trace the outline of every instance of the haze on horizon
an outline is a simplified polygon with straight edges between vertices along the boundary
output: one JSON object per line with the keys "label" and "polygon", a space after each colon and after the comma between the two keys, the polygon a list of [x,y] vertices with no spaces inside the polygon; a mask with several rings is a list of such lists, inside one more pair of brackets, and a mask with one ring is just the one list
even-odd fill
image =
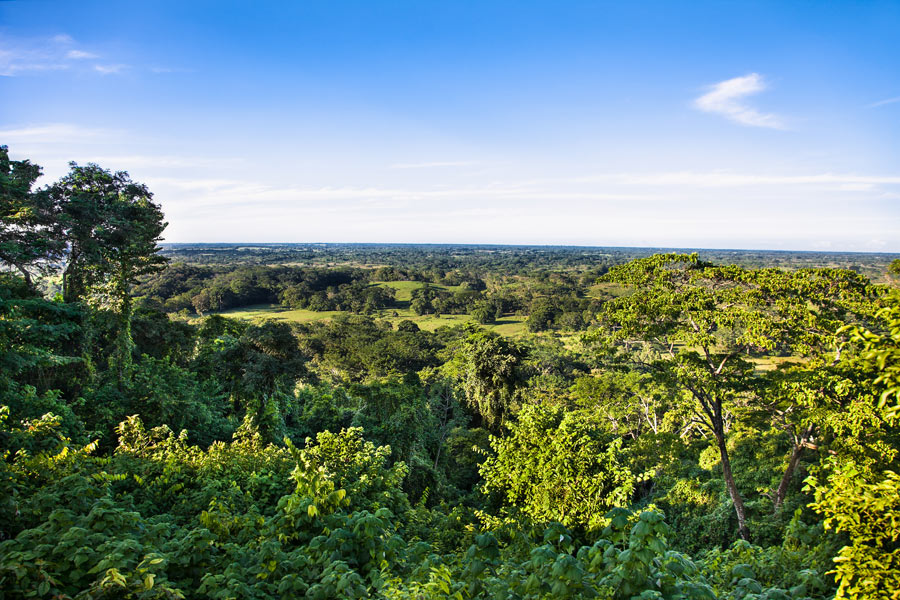
{"label": "haze on horizon", "polygon": [[169,220],[166,242],[344,242],[538,244],[900,252],[900,12],[900,3],[724,3],[468,2],[146,3],[0,1],[0,141],[15,159],[28,158],[44,167],[44,184],[66,173],[69,160],[127,172],[152,190]]}

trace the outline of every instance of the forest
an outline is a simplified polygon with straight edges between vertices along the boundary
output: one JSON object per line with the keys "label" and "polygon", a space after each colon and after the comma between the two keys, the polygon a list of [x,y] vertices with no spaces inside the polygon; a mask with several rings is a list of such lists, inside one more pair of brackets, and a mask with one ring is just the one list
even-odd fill
{"label": "forest", "polygon": [[[797,600],[900,598],[900,256],[675,249],[342,244],[162,245],[166,219],[148,187],[95,164],[77,165],[56,182],[38,188],[41,168],[0,150],[0,598],[147,599],[391,598]],[[306,319],[243,318],[229,311],[253,306],[315,314]],[[522,324],[515,330],[496,327],[505,320]]]}

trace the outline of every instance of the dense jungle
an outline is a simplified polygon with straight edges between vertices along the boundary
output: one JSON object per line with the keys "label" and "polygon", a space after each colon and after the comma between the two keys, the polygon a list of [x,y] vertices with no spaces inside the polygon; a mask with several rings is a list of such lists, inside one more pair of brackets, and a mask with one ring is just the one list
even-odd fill
{"label": "dense jungle", "polygon": [[883,254],[576,247],[329,244],[162,244],[166,218],[146,186],[94,164],[76,165],[60,180],[38,188],[39,165],[11,158],[3,145],[0,161],[0,598],[268,599],[273,598],[538,598],[796,600],[900,598],[900,257]]}

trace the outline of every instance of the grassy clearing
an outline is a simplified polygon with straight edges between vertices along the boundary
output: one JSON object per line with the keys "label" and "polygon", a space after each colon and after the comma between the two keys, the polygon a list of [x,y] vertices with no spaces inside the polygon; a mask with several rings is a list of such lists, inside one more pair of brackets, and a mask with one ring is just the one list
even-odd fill
{"label": "grassy clearing", "polygon": [[[372,317],[389,321],[395,326],[403,320],[409,320],[415,323],[423,330],[432,331],[443,326],[452,326],[472,322],[472,317],[468,315],[417,315],[409,307],[414,290],[425,287],[425,282],[409,281],[381,281],[372,284],[396,289],[395,298],[400,307],[377,311]],[[326,311],[294,310],[277,305],[262,304],[220,312],[223,316],[256,322],[268,319],[291,322],[304,323],[327,320],[341,314],[347,314],[342,311]],[[517,337],[526,334],[525,323],[527,317],[518,315],[506,315],[494,324],[484,326],[506,337]],[[430,287],[453,292],[461,290],[461,286],[447,286],[435,284],[426,284]]]}
{"label": "grassy clearing", "polygon": [[[380,311],[378,317],[389,321],[395,325],[401,321],[406,320],[414,321],[422,330],[432,331],[442,326],[450,326],[473,322],[471,315],[443,315],[439,316],[431,315],[417,315],[408,308]],[[486,329],[492,330],[505,337],[517,337],[526,333],[525,324],[527,317],[519,315],[506,315],[493,324],[483,325]]]}
{"label": "grassy clearing", "polygon": [[783,357],[777,356],[770,356],[768,357],[755,357],[748,359],[754,364],[756,372],[763,372],[772,371],[781,366],[791,364],[799,365],[806,362],[805,358],[792,356]]}
{"label": "grassy clearing", "polygon": [[227,317],[257,322],[265,319],[303,323],[328,319],[342,313],[338,311],[314,311],[298,309],[291,309],[276,305],[262,304],[223,311],[219,314]]}
{"label": "grassy clearing", "polygon": [[[304,323],[327,320],[341,314],[348,314],[341,311],[324,311],[294,310],[276,305],[262,304],[224,311],[219,314],[227,317],[257,322],[269,319],[281,321]],[[378,310],[372,317],[389,321],[395,326],[403,320],[414,321],[422,330],[433,331],[442,326],[451,326],[472,322],[470,315],[417,315],[408,308]],[[484,326],[506,337],[518,337],[525,333],[525,321],[528,317],[517,315],[508,315],[491,325]],[[418,282],[390,282],[404,284]],[[411,291],[414,287],[406,288]]]}
{"label": "grassy clearing", "polygon": [[374,284],[383,287],[395,289],[396,291],[395,300],[402,302],[407,302],[411,301],[412,294],[413,290],[421,288],[424,284],[422,282],[408,281],[392,281],[388,282],[374,282]]}
{"label": "grassy clearing", "polygon": [[[373,285],[377,285],[394,289],[396,292],[395,299],[400,302],[407,302],[411,301],[413,291],[425,287],[427,283],[415,281],[383,281],[379,282],[373,282]],[[439,289],[451,292],[455,292],[460,290],[462,286],[448,286],[428,283],[428,287]]]}
{"label": "grassy clearing", "polygon": [[601,282],[590,287],[587,295],[593,298],[606,299],[629,295],[629,290],[626,286],[612,282]]}
{"label": "grassy clearing", "polygon": [[505,337],[522,337],[526,332],[525,321],[527,320],[527,316],[517,315],[504,316],[493,324],[485,326],[489,329]]}

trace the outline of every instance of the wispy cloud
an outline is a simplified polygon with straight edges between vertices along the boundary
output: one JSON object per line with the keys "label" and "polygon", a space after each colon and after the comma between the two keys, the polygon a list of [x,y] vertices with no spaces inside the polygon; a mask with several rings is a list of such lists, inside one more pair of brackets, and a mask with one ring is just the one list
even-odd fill
{"label": "wispy cloud", "polygon": [[0,37],[0,76],[12,77],[31,72],[32,73],[69,70],[81,61],[99,58],[97,53],[76,47],[77,43],[72,37],[66,34],[60,34],[49,38],[12,38],[8,36]]}
{"label": "wispy cloud", "polygon": [[94,66],[94,70],[99,73],[103,75],[109,75],[120,74],[124,71],[129,68],[129,65],[122,64],[118,64],[102,65],[98,64]]}
{"label": "wispy cloud", "polygon": [[774,114],[761,112],[743,102],[745,97],[764,91],[768,87],[762,76],[756,73],[752,73],[747,75],[726,80],[713,85],[707,93],[694,100],[694,106],[702,111],[720,115],[742,125],[778,129],[784,129],[783,119]]}
{"label": "wispy cloud", "polygon": [[435,161],[433,162],[405,163],[398,163],[391,165],[391,169],[409,169],[432,168],[452,167],[471,166],[477,163],[469,161]]}
{"label": "wispy cloud", "polygon": [[[791,175],[736,175],[729,181],[714,172],[687,174],[609,174],[602,183],[579,177],[579,185],[567,186],[554,179],[486,183],[448,187],[432,184],[368,186],[298,186],[287,183],[220,178],[169,177],[142,179],[155,192],[173,226],[166,232],[171,241],[302,240],[426,241],[516,243],[572,243],[685,247],[737,247],[788,248],[807,247],[820,240],[828,240],[837,248],[864,249],[847,231],[866,231],[869,239],[896,239],[897,219],[877,196],[876,188],[852,192],[841,187],[848,182],[869,180],[900,186],[900,176],[821,174]],[[723,203],[722,188],[704,186],[712,181],[734,185]],[[672,214],[672,206],[683,206],[694,201],[694,209],[683,214]],[[844,214],[850,192],[854,208],[852,215]],[[680,180],[683,185],[662,185],[666,181]],[[769,187],[751,187],[756,182]],[[778,187],[775,183],[797,183]]]}
{"label": "wispy cloud", "polygon": [[707,172],[683,171],[679,172],[635,173],[611,173],[564,179],[541,181],[550,184],[603,184],[629,186],[678,186],[698,188],[773,186],[839,186],[839,189],[856,191],[867,190],[877,185],[900,185],[900,175],[895,174],[881,175],[862,175],[850,173],[820,173],[789,175],[771,174],[739,173],[719,171]]}
{"label": "wispy cloud", "polygon": [[149,69],[150,72],[156,74],[180,74],[191,73],[195,72],[194,69],[181,67],[155,66],[151,66]]}
{"label": "wispy cloud", "polygon": [[[0,76],[12,77],[25,72],[40,72],[66,70],[70,66],[63,63],[58,63],[39,61],[18,60],[11,64],[0,65]],[[0,58],[4,58],[1,53]]]}
{"label": "wispy cloud", "polygon": [[69,67],[57,43],[45,41],[43,45],[23,42],[18,42],[5,38],[0,38],[0,76],[12,77],[25,72],[45,71],[66,69]]}
{"label": "wispy cloud", "polygon": [[189,205],[197,209],[230,206],[287,206],[322,202],[333,203],[337,211],[355,203],[383,203],[387,205],[415,204],[442,205],[446,202],[479,203],[533,202],[546,203],[568,202],[588,206],[596,202],[634,204],[636,208],[642,203],[701,197],[719,201],[722,187],[765,198],[777,197],[783,200],[817,197],[843,198],[846,193],[858,193],[869,199],[880,193],[877,186],[900,186],[900,175],[814,174],[782,175],[677,172],[673,173],[614,173],[576,178],[486,183],[461,186],[422,185],[416,186],[333,186],[311,187],[272,184],[268,182],[225,178],[151,177],[145,182],[166,197],[187,194],[190,198]]}
{"label": "wispy cloud", "polygon": [[118,133],[109,129],[90,128],[69,124],[46,124],[44,125],[23,127],[0,130],[0,140],[11,143],[42,143],[56,144],[62,142],[92,140],[106,138],[116,135]]}
{"label": "wispy cloud", "polygon": [[110,164],[118,168],[134,169],[138,168],[145,169],[191,169],[221,167],[236,167],[246,163],[243,158],[206,157],[194,156],[164,155],[137,154],[111,154],[94,156],[89,159],[102,165]]}
{"label": "wispy cloud", "polygon": [[80,59],[92,59],[99,58],[99,55],[94,53],[80,50],[71,50],[66,53],[66,58],[71,59],[79,60]]}
{"label": "wispy cloud", "polygon": [[877,107],[896,103],[900,102],[900,96],[890,98],[879,101],[868,105],[867,108],[873,108]]}

